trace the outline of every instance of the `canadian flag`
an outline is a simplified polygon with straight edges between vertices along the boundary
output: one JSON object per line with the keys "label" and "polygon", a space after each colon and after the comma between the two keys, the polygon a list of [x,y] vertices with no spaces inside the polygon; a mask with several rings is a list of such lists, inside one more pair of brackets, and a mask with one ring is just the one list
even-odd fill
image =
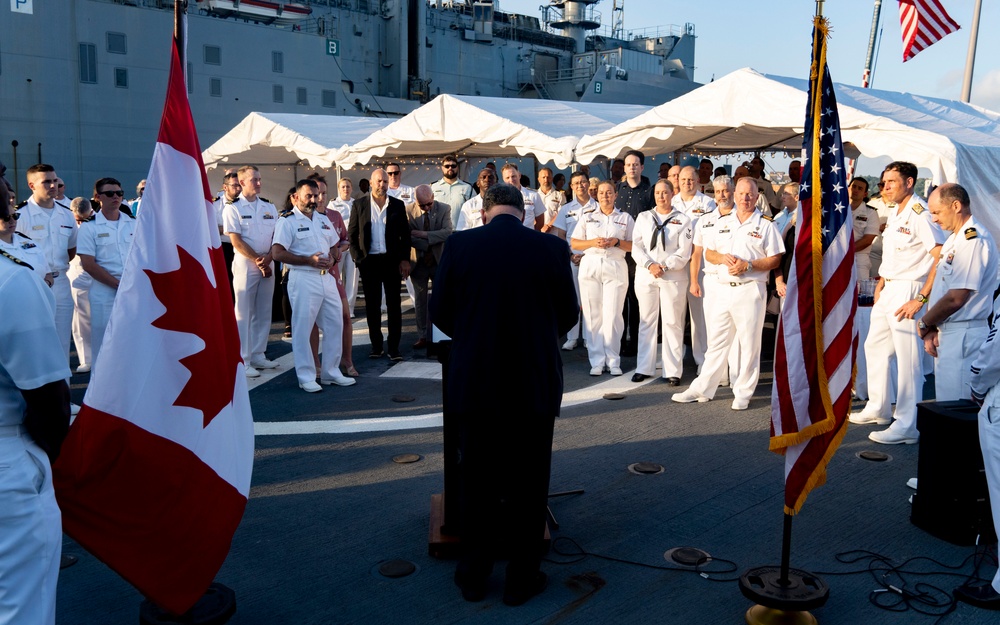
{"label": "canadian flag", "polygon": [[203,595],[224,561],[248,500],[253,460],[253,422],[230,292],[209,190],[175,39],[165,106],[133,245],[113,308],[112,318],[81,411],[70,430],[53,473],[65,531],[161,607],[177,614],[185,613]]}

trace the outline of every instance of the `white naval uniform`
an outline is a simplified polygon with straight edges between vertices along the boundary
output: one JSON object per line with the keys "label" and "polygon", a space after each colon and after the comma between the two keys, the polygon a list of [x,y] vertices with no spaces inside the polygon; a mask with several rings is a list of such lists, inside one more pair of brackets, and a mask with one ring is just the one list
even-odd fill
{"label": "white naval uniform", "polygon": [[[246,257],[237,250],[232,264],[235,299],[235,313],[241,344],[241,355],[245,364],[251,367],[253,362],[263,360],[270,330],[273,292],[275,287],[272,262],[272,277],[265,278],[254,260]],[[241,194],[235,203],[226,205],[223,210],[224,234],[239,234],[243,240],[258,256],[264,256],[270,251],[276,222],[279,214],[275,206],[258,196],[252,204]]]}
{"label": "white naval uniform", "polygon": [[543,194],[540,190],[536,191],[542,199],[545,212],[544,217],[545,223],[551,223],[557,217],[559,210],[566,202],[565,195],[554,187],[547,193]]}
{"label": "white naval uniform", "polygon": [[409,204],[415,202],[415,192],[414,187],[402,183],[397,189],[387,188],[387,195],[400,200],[405,204]]}
{"label": "white naval uniform", "polygon": [[[85,222],[80,226],[78,254],[93,256],[97,264],[117,279],[121,279],[127,257],[133,240],[135,228],[135,219],[120,211],[118,221],[110,221],[99,211],[93,220]],[[91,347],[93,354],[92,366],[98,358],[106,329],[111,317],[111,313],[117,290],[96,280],[92,280],[89,296],[91,319]]]}
{"label": "white naval uniform", "polygon": [[525,226],[534,229],[535,225],[535,219],[539,216],[544,216],[546,208],[545,203],[541,195],[535,190],[525,187],[520,189],[524,203],[524,208],[525,214],[523,222]]}
{"label": "white naval uniform", "polygon": [[[699,375],[692,383],[689,390],[712,399],[724,374],[734,339],[740,346],[740,368],[730,372],[731,387],[736,400],[749,400],[753,395],[759,376],[761,337],[766,301],[766,283],[769,271],[756,268],[740,275],[729,275],[726,265],[716,265],[715,275],[711,276],[706,270],[706,283],[714,279],[717,290],[706,316],[708,331],[708,349]],[[735,210],[720,218],[715,225],[714,239],[706,244],[706,249],[754,262],[785,252],[782,239],[775,226],[757,210],[741,224]]]}
{"label": "white naval uniform", "polygon": [[[570,244],[574,232],[581,216],[588,214],[598,209],[598,203],[592,198],[588,199],[587,203],[581,206],[576,198],[560,208],[552,227],[564,230],[567,244]],[[586,326],[581,313],[578,317],[578,322],[567,332],[567,340],[577,340],[582,337],[586,341]],[[579,264],[571,262],[571,268],[578,301],[580,301],[579,270]],[[570,248],[571,255],[580,255],[580,253]]]}
{"label": "white naval uniform", "polygon": [[483,226],[482,215],[482,211],[483,199],[481,195],[476,195],[463,204],[456,224],[455,231],[461,231]]}
{"label": "white naval uniform", "polygon": [[[349,253],[344,253],[335,270],[340,271],[346,295],[350,317],[354,316],[355,304],[358,292],[359,276],[356,265],[353,259]],[[345,225],[350,223],[350,217],[354,202],[354,198],[344,201],[339,199],[329,201],[327,210],[336,210],[342,217]]]}
{"label": "white naval uniform", "polygon": [[[913,319],[897,320],[895,312],[904,304],[917,298],[934,264],[930,251],[945,240],[943,231],[932,222],[929,213],[913,195],[906,205],[892,211],[883,234],[883,251],[880,272],[885,284],[872,308],[869,333],[864,345],[867,366],[869,399],[863,412],[884,419],[894,416],[895,421],[889,428],[895,435],[917,439],[916,404],[922,397],[923,376],[922,361],[924,350],[917,332],[917,322],[926,308],[921,308]],[[897,368],[897,396],[894,415],[891,411],[889,380],[890,364],[894,358]]]}
{"label": "white naval uniform", "polygon": [[[316,370],[309,339],[313,325],[317,325],[322,333],[321,350],[321,379],[340,378],[339,366],[342,354],[343,312],[339,291],[334,276],[311,266],[301,265],[289,265],[288,293],[292,308],[292,342],[295,370],[299,385],[316,381]],[[296,207],[292,213],[279,219],[274,234],[274,243],[282,246],[290,253],[306,257],[318,254],[331,255],[330,249],[340,244],[340,237],[326,216],[316,211],[308,218]]]}
{"label": "white naval uniform", "polygon": [[[852,208],[853,224],[853,236],[855,242],[868,235],[874,235],[878,238],[881,223],[877,210],[863,202],[858,208]],[[871,278],[871,245],[863,250],[856,251],[855,256],[857,276],[858,281]]]}
{"label": "white naval uniform", "polygon": [[[720,272],[728,276],[728,271],[725,266],[708,263],[704,256],[704,249],[715,249],[715,233],[718,226],[718,222],[723,216],[717,207],[710,213],[697,220],[694,226],[694,234],[693,245],[702,248],[701,269],[698,278],[702,296],[702,304],[706,318],[711,318],[714,302],[722,295],[726,294],[729,285],[722,286],[717,276]],[[729,372],[740,371],[740,344],[736,341],[732,340],[735,335],[735,328],[731,327],[727,340],[732,343],[728,358],[728,372],[724,373],[722,378],[728,386]],[[703,326],[700,331],[707,336],[707,329]],[[696,332],[693,327],[691,333]],[[736,207],[731,207],[731,212]]]}
{"label": "white naval uniform", "polygon": [[69,268],[69,259],[68,250],[77,247],[77,225],[72,212],[57,202],[52,209],[46,209],[39,206],[30,198],[26,205],[19,210],[20,217],[17,223],[16,231],[28,236],[41,248],[48,262],[48,271],[55,274],[52,287],[52,292],[56,299],[55,312],[56,327],[68,361],[72,331],[73,303],[70,285],[66,273]]}
{"label": "white naval uniform", "polygon": [[91,338],[92,333],[91,324],[90,291],[93,281],[92,277],[83,270],[81,259],[77,255],[71,262],[67,274],[70,281],[72,297],[74,302],[74,313],[72,325],[72,336],[80,365],[91,365],[93,361]]}
{"label": "white naval uniform", "polygon": [[[994,527],[1000,527],[1000,384],[1000,342],[997,338],[997,331],[1000,326],[1000,322],[994,317],[993,325],[972,364],[970,382],[972,395],[983,402],[978,417],[979,437],[992,512]],[[992,587],[1000,593],[1000,568],[992,579]],[[1000,297],[993,304],[993,310],[1000,310]]]}
{"label": "white naval uniform", "polygon": [[[620,247],[604,248],[592,247],[584,250],[579,269],[579,285],[590,367],[620,367],[620,343],[624,328],[624,321],[621,313],[628,285],[628,273],[624,251]],[[578,222],[572,238],[579,240],[591,240],[601,238],[615,238],[624,241],[632,241],[634,222],[630,215],[615,208],[610,215],[606,215],[599,209],[582,217]]]}
{"label": "white naval uniform", "polygon": [[45,277],[49,274],[48,267],[48,262],[41,247],[27,236],[15,231],[12,235],[12,243],[8,244],[0,239],[0,250],[4,256],[9,255],[31,266],[32,271],[44,282]]}
{"label": "white naval uniform", "polygon": [[992,235],[971,216],[956,232],[952,233],[942,247],[935,278],[927,309],[931,309],[950,289],[965,289],[973,291],[965,304],[938,326],[938,355],[935,361],[935,385],[937,401],[968,399],[970,394],[971,365],[988,334],[988,320],[993,312],[993,294],[997,286],[998,252]]}
{"label": "white naval uniform", "polygon": [[[704,299],[685,293],[691,323],[690,331],[692,356],[697,365],[702,365],[707,347],[707,341]],[[696,227],[699,218],[713,211],[718,207],[713,199],[698,190],[690,200],[684,200],[679,193],[673,196],[672,203],[673,208],[684,214],[691,220],[692,228]],[[702,283],[702,275],[699,275],[699,282]]]}
{"label": "white naval uniform", "polygon": [[[637,345],[638,349],[636,372],[651,376],[656,372],[657,318],[661,319],[662,344],[661,348],[662,376],[681,378],[683,373],[684,340],[684,303],[690,280],[689,266],[693,243],[692,221],[688,216],[674,209],[662,216],[655,208],[640,212],[634,223],[632,256],[636,263],[635,290],[639,305],[640,320]],[[653,264],[661,265],[665,272],[658,278],[654,278],[649,269]]]}
{"label": "white naval uniform", "polygon": [[0,318],[6,321],[0,328],[0,625],[52,625],[55,621],[56,592],[62,545],[61,514],[56,502],[48,456],[31,438],[22,425],[26,405],[20,391],[35,389],[70,377],[68,363],[55,327],[55,301],[50,289],[26,268],[0,256]]}

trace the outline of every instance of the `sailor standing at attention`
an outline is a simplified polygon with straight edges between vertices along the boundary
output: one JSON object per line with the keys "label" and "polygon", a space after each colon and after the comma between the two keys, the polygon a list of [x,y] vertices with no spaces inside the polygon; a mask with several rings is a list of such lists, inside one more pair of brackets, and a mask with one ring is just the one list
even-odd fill
{"label": "sailor standing at attention", "polygon": [[275,206],[260,196],[261,177],[257,167],[248,164],[237,171],[242,191],[237,201],[223,208],[224,232],[229,236],[234,248],[233,272],[236,322],[241,344],[241,353],[247,377],[260,377],[259,369],[271,369],[279,366],[265,357],[265,353],[271,322],[272,299],[275,286],[271,246],[278,212]]}

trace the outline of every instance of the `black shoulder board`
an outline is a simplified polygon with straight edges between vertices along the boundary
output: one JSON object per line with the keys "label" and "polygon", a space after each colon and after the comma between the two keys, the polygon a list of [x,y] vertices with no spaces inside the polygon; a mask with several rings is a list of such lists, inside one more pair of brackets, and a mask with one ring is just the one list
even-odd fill
{"label": "black shoulder board", "polygon": [[978,237],[978,233],[975,227],[970,227],[964,230],[965,238],[968,240],[974,239]]}
{"label": "black shoulder board", "polygon": [[15,236],[19,236],[25,239],[30,240],[32,238],[20,232],[16,231],[14,233]]}
{"label": "black shoulder board", "polygon": [[28,204],[28,200],[25,200],[20,203],[16,205],[15,210],[18,210],[24,207]]}
{"label": "black shoulder board", "polygon": [[259,199],[267,203],[271,203],[268,199],[262,196],[259,196]]}
{"label": "black shoulder board", "polygon": [[292,215],[293,213],[293,209],[290,209],[282,211],[279,214],[280,217],[287,217]]}

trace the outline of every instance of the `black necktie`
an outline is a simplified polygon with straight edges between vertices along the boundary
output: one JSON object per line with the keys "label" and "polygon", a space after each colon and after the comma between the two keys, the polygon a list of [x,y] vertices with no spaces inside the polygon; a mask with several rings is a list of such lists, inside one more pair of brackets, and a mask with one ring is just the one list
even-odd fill
{"label": "black necktie", "polygon": [[654,225],[653,234],[650,247],[651,250],[656,249],[657,245],[657,234],[660,237],[664,251],[666,251],[666,234],[665,227],[668,222],[659,223],[656,217],[654,215]]}

